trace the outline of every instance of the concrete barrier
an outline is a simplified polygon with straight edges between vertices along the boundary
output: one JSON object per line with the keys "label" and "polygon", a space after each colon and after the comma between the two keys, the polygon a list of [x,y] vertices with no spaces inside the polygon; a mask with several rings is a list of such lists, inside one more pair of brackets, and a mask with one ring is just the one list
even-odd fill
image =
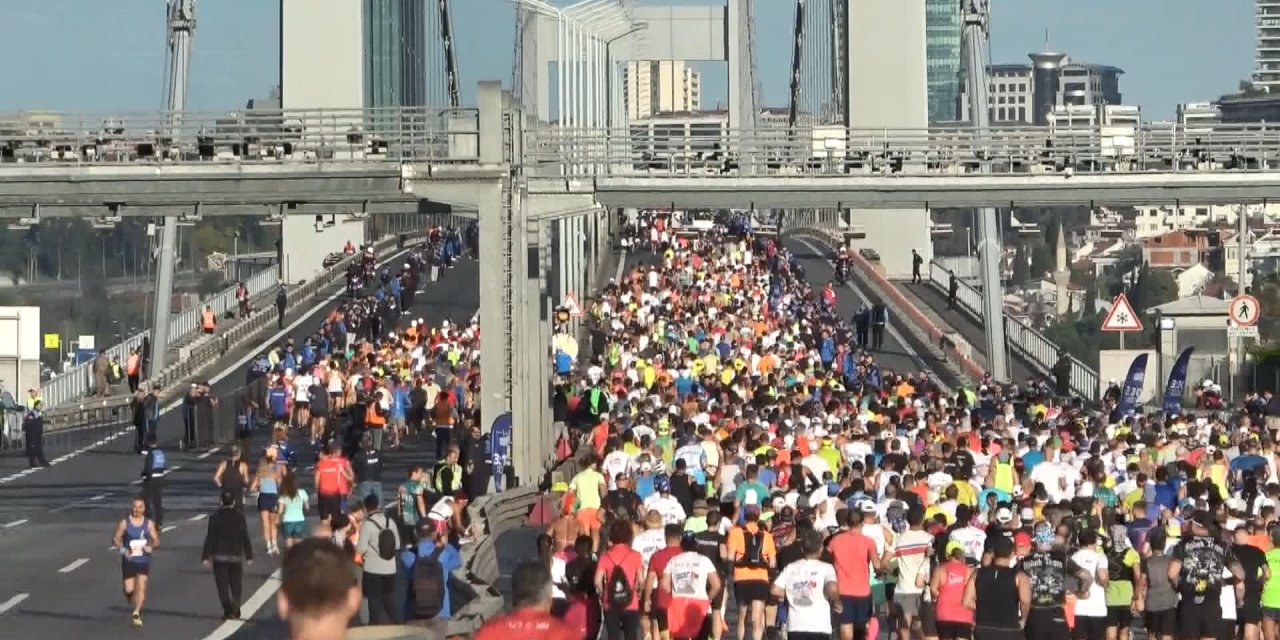
{"label": "concrete barrier", "polygon": [[444,637],[471,637],[486,620],[501,613],[505,607],[505,599],[495,586],[501,575],[495,544],[503,531],[523,525],[538,496],[536,487],[526,486],[484,496],[469,505],[467,513],[470,518],[475,541],[461,550],[463,565],[452,573],[451,586],[455,589],[454,594],[463,605],[455,611],[453,616],[444,626]]}
{"label": "concrete barrier", "polygon": [[[908,315],[910,320],[927,331],[932,341],[942,346],[944,350],[960,364],[968,374],[978,379],[984,377],[985,369],[970,357],[971,348],[961,349],[950,332],[945,332],[909,301],[887,277],[858,251],[851,251],[853,266],[868,276],[891,301]],[[844,238],[835,232],[815,230],[810,231],[798,230],[793,233],[806,235],[822,242],[826,248],[834,253],[844,246]]]}

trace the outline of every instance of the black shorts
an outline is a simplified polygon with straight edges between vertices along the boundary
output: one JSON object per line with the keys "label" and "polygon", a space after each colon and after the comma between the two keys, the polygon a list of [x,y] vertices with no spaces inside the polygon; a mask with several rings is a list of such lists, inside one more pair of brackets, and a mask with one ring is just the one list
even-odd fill
{"label": "black shorts", "polygon": [[951,640],[972,638],[973,625],[965,623],[942,621],[937,621],[936,624],[939,640]]}
{"label": "black shorts", "polygon": [[123,579],[130,579],[139,576],[149,576],[150,563],[139,563],[131,562],[126,559],[122,558],[121,563],[121,567]]}
{"label": "black shorts", "polygon": [[649,615],[650,618],[660,631],[666,632],[669,627],[668,617],[666,609],[653,607]]}
{"label": "black shorts", "polygon": [[1107,627],[1112,627],[1127,628],[1131,626],[1133,619],[1133,615],[1131,607],[1127,606],[1108,606],[1106,621]]}
{"label": "black shorts", "polygon": [[321,494],[317,498],[317,507],[320,519],[324,520],[335,515],[339,515],[343,513],[343,497],[340,493],[331,495]]}
{"label": "black shorts", "polygon": [[1104,616],[1100,617],[1086,616],[1076,615],[1074,628],[1072,630],[1072,637],[1078,640],[1104,640],[1106,636],[1106,629],[1108,625],[1108,617]]}
{"label": "black shorts", "polygon": [[295,409],[309,409],[310,402],[306,400],[296,400],[294,404]]}
{"label": "black shorts", "polygon": [[840,595],[843,610],[839,616],[841,625],[852,625],[856,627],[866,625],[871,619],[874,613],[872,596],[858,597]]}
{"label": "black shorts", "polygon": [[1260,624],[1263,618],[1262,609],[1259,603],[1255,602],[1244,606],[1237,609],[1237,621],[1243,624]]}
{"label": "black shorts", "polygon": [[738,581],[733,584],[735,601],[740,605],[742,605],[757,601],[762,602],[768,602],[770,594],[770,586],[767,581],[759,580],[751,580],[747,581]]}
{"label": "black shorts", "polygon": [[1219,604],[1219,598],[1215,595],[1205,598],[1205,602],[1199,604],[1185,600],[1179,604],[1177,625],[1178,637],[1192,639],[1217,637],[1223,624],[1221,608]]}
{"label": "black shorts", "polygon": [[318,407],[310,410],[311,418],[327,418],[329,414],[328,407]]}
{"label": "black shorts", "polygon": [[1070,632],[1066,624],[1065,612],[1062,606],[1054,606],[1052,607],[1034,607],[1029,611],[1025,628],[1025,634],[1026,640],[1069,640]]}
{"label": "black shorts", "polygon": [[921,601],[920,606],[919,613],[922,635],[927,638],[937,637],[937,633],[935,609],[934,603],[930,601]]}
{"label": "black shorts", "polygon": [[1149,611],[1144,614],[1144,626],[1148,633],[1148,637],[1169,636],[1173,636],[1177,635],[1177,609],[1173,608],[1154,612]]}

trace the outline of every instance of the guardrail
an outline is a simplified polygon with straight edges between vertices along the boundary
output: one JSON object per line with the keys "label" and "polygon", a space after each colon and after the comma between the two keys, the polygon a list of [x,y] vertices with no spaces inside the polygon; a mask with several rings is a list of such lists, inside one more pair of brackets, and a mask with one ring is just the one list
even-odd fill
{"label": "guardrail", "polygon": [[821,175],[862,173],[980,175],[983,167],[995,174],[1020,174],[1054,172],[1069,169],[1078,172],[1221,171],[1274,170],[1280,167],[1280,128],[1259,123],[1215,125],[1211,128],[1172,126],[1147,123],[1131,126],[1065,126],[1061,127],[997,126],[980,136],[969,126],[938,126],[916,129],[865,129],[834,127],[762,127],[750,130],[734,130],[716,123],[634,123],[628,128],[572,128],[543,126],[525,133],[525,163],[544,166],[550,175],[657,175],[666,176]]}
{"label": "guardrail", "polygon": [[[1036,329],[1021,319],[1003,315],[1007,344],[1043,375],[1050,375],[1059,358],[1060,348]],[[1072,362],[1070,384],[1072,392],[1085,399],[1096,400],[1100,393],[1098,372],[1073,355],[1069,355]],[[981,324],[990,320],[983,317],[981,291],[959,278],[956,299],[958,306]],[[948,292],[950,275],[945,267],[931,260],[929,267],[929,284],[944,293]]]}
{"label": "guardrail", "polygon": [[[964,372],[975,379],[982,379],[984,372],[982,367],[955,347],[942,330],[938,327],[913,304],[903,296],[896,286],[883,275],[860,252],[854,251],[850,253],[854,268],[872,280],[871,284],[877,288],[891,303],[917,326],[925,330],[931,342],[938,345],[947,355],[960,365]],[[818,240],[834,255],[845,243],[838,230],[794,228],[789,232],[795,235],[803,235]]]}
{"label": "guardrail", "polygon": [[0,114],[0,163],[48,163],[82,165],[133,163],[223,163],[296,161],[319,163],[330,161],[392,162],[413,161],[472,163],[478,160],[478,110],[463,108],[404,107],[371,109],[254,109],[220,113],[200,112],[86,113],[24,112]]}

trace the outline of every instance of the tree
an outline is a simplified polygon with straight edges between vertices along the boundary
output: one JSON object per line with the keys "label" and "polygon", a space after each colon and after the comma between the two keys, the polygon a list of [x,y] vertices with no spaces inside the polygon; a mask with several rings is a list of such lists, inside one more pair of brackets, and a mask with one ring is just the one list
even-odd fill
{"label": "tree", "polygon": [[1097,278],[1091,277],[1087,279],[1085,289],[1082,319],[1086,319],[1096,317],[1097,313],[1097,300],[1099,295]]}
{"label": "tree", "polygon": [[1042,278],[1047,274],[1056,271],[1056,265],[1055,250],[1047,245],[1042,244],[1038,244],[1033,247],[1031,254],[1031,262],[1030,269],[1034,278]]}
{"label": "tree", "polygon": [[1020,244],[1015,251],[1012,268],[1012,283],[1016,285],[1020,285],[1027,282],[1032,278],[1025,245]]}

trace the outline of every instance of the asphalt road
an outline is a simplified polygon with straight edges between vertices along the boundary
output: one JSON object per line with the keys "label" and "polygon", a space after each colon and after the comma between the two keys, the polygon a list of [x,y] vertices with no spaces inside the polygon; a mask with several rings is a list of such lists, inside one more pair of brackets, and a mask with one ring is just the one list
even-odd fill
{"label": "asphalt road", "polygon": [[[971,315],[961,310],[952,311],[948,309],[946,295],[927,282],[922,284],[905,285],[936,312],[944,317],[955,331],[959,332],[977,353],[985,354],[986,348],[985,330]],[[1021,385],[1035,376],[1024,360],[1010,350],[1010,374],[1015,378],[1011,381]]]}
{"label": "asphalt road", "polygon": [[[244,614],[257,610],[247,623],[223,623],[210,572],[200,564],[199,555],[206,528],[204,518],[216,506],[216,489],[211,478],[225,451],[179,452],[175,444],[182,431],[179,413],[171,410],[162,417],[159,434],[171,462],[165,498],[165,527],[153,564],[149,597],[144,613],[145,629],[131,629],[128,618],[131,609],[121,596],[118,552],[109,549],[114,528],[135,492],[143,458],[132,451],[132,436],[117,438],[65,460],[48,469],[13,479],[0,486],[0,571],[5,577],[0,593],[0,637],[81,638],[228,638],[282,637],[275,613],[271,575],[278,565],[277,558],[265,555],[256,512],[247,515],[259,560],[246,570]],[[427,285],[404,322],[420,316],[433,326],[446,318],[468,321],[478,308],[478,263],[465,259],[438,283]],[[430,446],[420,441],[387,456],[385,474],[388,492],[403,477],[409,464],[430,464]],[[214,381],[214,393],[226,394],[244,383],[244,366],[236,361],[261,347],[230,354],[210,370],[228,374]],[[335,299],[311,313],[302,310],[286,320],[286,334],[303,339],[337,303]],[[13,472],[15,462],[6,459],[5,472]],[[302,486],[311,487],[310,477],[305,477]],[[267,342],[285,339],[278,334]]]}

